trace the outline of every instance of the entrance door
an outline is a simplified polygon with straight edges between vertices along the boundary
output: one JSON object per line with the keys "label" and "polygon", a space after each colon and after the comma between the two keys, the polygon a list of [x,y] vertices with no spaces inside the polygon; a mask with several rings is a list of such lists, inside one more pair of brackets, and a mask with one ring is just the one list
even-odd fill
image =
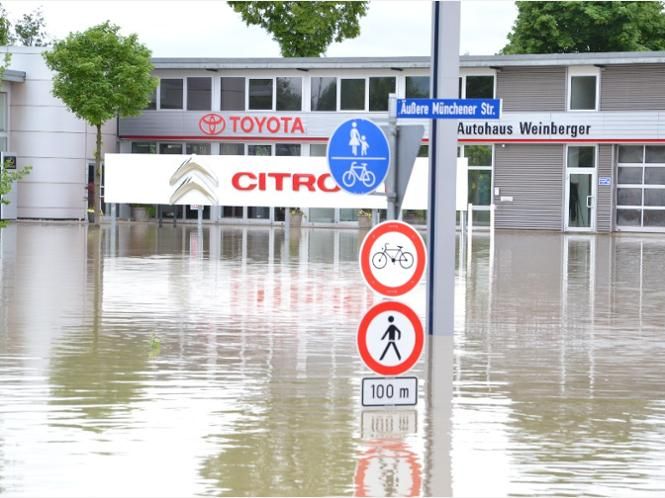
{"label": "entrance door", "polygon": [[596,196],[596,184],[595,147],[585,147],[569,146],[567,156],[566,181],[565,216],[565,226],[567,231],[594,231],[596,224],[595,216]]}

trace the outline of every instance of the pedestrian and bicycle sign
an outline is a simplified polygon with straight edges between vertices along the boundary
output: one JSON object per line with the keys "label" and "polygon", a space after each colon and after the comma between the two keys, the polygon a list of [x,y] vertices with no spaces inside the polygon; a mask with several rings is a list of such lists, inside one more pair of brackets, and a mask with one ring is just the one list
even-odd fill
{"label": "pedestrian and bicycle sign", "polygon": [[370,120],[358,118],[348,120],[339,125],[330,137],[327,152],[328,163],[332,176],[341,189],[352,194],[367,194],[376,190],[386,177],[390,163],[390,150],[387,138],[381,129]]}
{"label": "pedestrian and bicycle sign", "polygon": [[446,119],[473,120],[500,119],[501,113],[501,99],[397,99],[396,118],[433,119]]}
{"label": "pedestrian and bicycle sign", "polygon": [[398,221],[387,221],[376,226],[366,235],[361,246],[359,260],[362,275],[368,285],[375,291],[383,295],[391,297],[402,295],[413,289],[420,281],[424,273],[426,262],[426,252],[423,240],[419,233],[408,224]]}
{"label": "pedestrian and bicycle sign", "polygon": [[357,347],[360,355],[366,366],[379,375],[390,376],[395,376],[403,374],[414,366],[420,358],[424,344],[424,331],[420,320],[416,313],[408,306],[400,302],[384,301],[372,307],[363,318],[358,328],[357,337]]}

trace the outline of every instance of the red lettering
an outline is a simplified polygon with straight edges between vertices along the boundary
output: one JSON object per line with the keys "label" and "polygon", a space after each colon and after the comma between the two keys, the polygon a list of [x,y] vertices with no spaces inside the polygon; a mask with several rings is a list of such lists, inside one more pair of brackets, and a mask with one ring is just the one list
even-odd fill
{"label": "red lettering", "polygon": [[332,178],[330,174],[328,173],[319,176],[317,182],[318,189],[324,192],[336,192],[342,189],[332,180],[332,186],[326,185],[326,181]]}
{"label": "red lettering", "polygon": [[284,187],[284,180],[290,176],[290,174],[288,173],[268,173],[267,177],[274,178],[275,180],[275,189],[278,191],[283,191]]}
{"label": "red lettering", "polygon": [[252,173],[248,172],[240,172],[235,174],[232,178],[232,183],[233,187],[237,190],[246,191],[250,191],[255,189],[257,185],[250,183],[246,184],[245,186],[241,185],[240,181],[243,176],[248,178],[250,180],[256,180],[256,176]]}
{"label": "red lettering", "polygon": [[241,125],[242,131],[243,131],[247,133],[251,132],[253,130],[254,124],[252,118],[248,117],[243,117],[240,123]]}
{"label": "red lettering", "polygon": [[270,117],[267,122],[267,130],[271,133],[277,133],[280,129],[280,123],[277,117]]}
{"label": "red lettering", "polygon": [[238,117],[240,116],[230,116],[229,119],[231,120],[232,124],[232,128],[234,133],[237,132],[237,123],[240,118]]}
{"label": "red lettering", "polygon": [[306,187],[310,192],[315,192],[315,188],[314,185],[316,180],[314,176],[310,174],[293,174],[293,180],[292,184],[293,188],[293,191],[299,191],[301,186]]}
{"label": "red lettering", "polygon": [[303,124],[300,117],[296,117],[294,121],[293,126],[290,132],[292,133],[296,133],[297,131],[301,133],[304,133],[304,129]]}
{"label": "red lettering", "polygon": [[281,117],[282,121],[284,130],[286,133],[289,133],[289,124],[292,118],[287,116],[283,116]]}
{"label": "red lettering", "polygon": [[263,125],[266,121],[267,118],[265,116],[261,118],[255,117],[254,119],[258,127],[258,131],[259,133],[262,132],[263,126]]}
{"label": "red lettering", "polygon": [[262,191],[266,191],[266,177],[265,173],[260,173],[259,176],[259,190]]}

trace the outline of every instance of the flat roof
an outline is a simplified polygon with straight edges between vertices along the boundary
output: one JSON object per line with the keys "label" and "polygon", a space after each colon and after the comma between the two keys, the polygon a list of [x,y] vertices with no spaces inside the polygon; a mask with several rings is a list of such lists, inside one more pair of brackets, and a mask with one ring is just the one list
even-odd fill
{"label": "flat roof", "polygon": [[2,76],[2,80],[6,81],[17,82],[24,82],[26,77],[26,72],[22,71],[12,70],[8,69],[4,71]]}
{"label": "flat roof", "polygon": [[[352,69],[393,68],[397,69],[416,68],[430,68],[430,56],[408,56],[406,57],[321,57],[285,58],[153,58],[152,61],[156,69],[300,69]],[[595,53],[553,54],[484,55],[460,55],[460,67],[542,66],[599,65],[622,64],[644,64],[665,63],[665,50],[655,52],[617,52]]]}

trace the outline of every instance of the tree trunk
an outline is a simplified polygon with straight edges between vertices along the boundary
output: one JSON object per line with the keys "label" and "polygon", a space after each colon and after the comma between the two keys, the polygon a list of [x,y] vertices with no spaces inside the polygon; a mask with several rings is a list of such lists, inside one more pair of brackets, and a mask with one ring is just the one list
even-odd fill
{"label": "tree trunk", "polygon": [[96,140],[95,161],[94,184],[94,218],[93,218],[95,226],[99,226],[102,220],[101,197],[102,169],[101,160],[102,143],[101,124],[96,124]]}

